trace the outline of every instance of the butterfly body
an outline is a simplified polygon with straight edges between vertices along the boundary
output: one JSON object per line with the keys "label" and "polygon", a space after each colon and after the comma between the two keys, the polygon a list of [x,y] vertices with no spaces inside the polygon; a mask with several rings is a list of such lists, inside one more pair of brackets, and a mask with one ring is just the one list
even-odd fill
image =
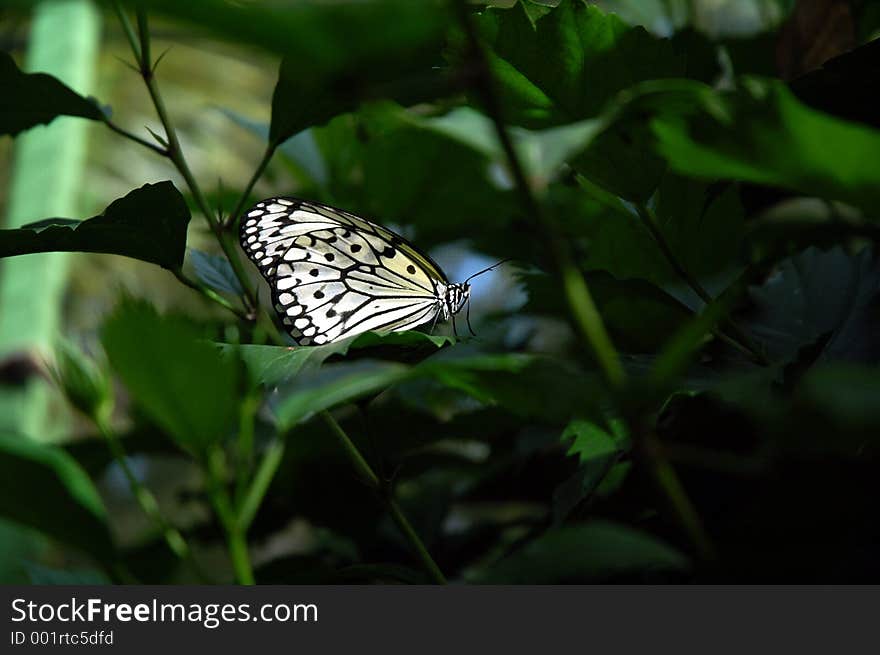
{"label": "butterfly body", "polygon": [[430,321],[449,320],[468,303],[470,291],[469,283],[451,283],[433,260],[397,234],[377,224],[355,215],[323,204],[290,197],[277,197],[259,202],[243,216],[240,231],[240,244],[270,285],[275,308],[288,332],[299,345],[319,345],[333,342],[371,330],[386,332],[409,330]]}

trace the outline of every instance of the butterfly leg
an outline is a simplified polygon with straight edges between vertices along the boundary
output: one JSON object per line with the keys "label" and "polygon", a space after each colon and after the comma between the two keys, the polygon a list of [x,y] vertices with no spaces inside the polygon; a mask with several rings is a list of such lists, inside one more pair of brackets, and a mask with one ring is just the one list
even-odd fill
{"label": "butterfly leg", "polygon": [[471,325],[470,318],[470,301],[468,298],[467,302],[466,313],[466,322],[469,330],[472,336],[477,336]]}
{"label": "butterfly leg", "polygon": [[440,315],[441,313],[441,309],[440,311],[439,307],[432,322],[432,324],[429,333],[432,336]]}
{"label": "butterfly leg", "polygon": [[454,335],[456,338],[458,337],[456,323],[455,318],[455,314],[452,314],[451,319],[452,317],[452,322]]}

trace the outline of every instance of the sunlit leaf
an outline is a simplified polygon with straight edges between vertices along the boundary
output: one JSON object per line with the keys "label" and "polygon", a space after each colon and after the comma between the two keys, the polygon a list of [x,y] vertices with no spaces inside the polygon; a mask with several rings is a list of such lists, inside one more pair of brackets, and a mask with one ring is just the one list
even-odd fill
{"label": "sunlit leaf", "polygon": [[880,195],[876,167],[871,165],[880,155],[880,132],[860,124],[847,122],[802,105],[779,81],[753,79],[745,79],[740,89],[733,93],[701,94],[693,98],[693,111],[658,116],[652,123],[658,150],[677,172],[704,179],[733,179],[786,188],[811,196],[817,195],[840,200],[871,210],[878,206]]}

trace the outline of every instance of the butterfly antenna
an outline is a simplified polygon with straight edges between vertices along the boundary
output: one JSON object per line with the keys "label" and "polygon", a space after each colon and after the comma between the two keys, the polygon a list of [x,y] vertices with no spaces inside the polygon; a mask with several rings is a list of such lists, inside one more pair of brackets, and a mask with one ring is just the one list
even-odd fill
{"label": "butterfly antenna", "polygon": [[506,258],[492,265],[469,276],[462,284],[466,284],[472,279],[487,272],[491,271],[503,264],[513,260],[513,258]]}

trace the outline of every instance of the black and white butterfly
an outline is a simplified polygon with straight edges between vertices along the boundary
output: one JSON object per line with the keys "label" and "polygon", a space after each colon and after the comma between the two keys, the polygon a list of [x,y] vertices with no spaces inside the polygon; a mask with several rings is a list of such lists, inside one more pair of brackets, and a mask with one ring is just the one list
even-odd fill
{"label": "black and white butterfly", "polygon": [[427,255],[392,231],[348,212],[315,202],[288,197],[276,197],[260,201],[243,216],[240,229],[240,244],[267,281],[272,291],[273,303],[287,331],[299,345],[322,345],[369,331],[392,332],[409,330],[430,321],[449,320],[464,308],[470,297],[470,278],[462,283],[451,283],[438,265]]}

